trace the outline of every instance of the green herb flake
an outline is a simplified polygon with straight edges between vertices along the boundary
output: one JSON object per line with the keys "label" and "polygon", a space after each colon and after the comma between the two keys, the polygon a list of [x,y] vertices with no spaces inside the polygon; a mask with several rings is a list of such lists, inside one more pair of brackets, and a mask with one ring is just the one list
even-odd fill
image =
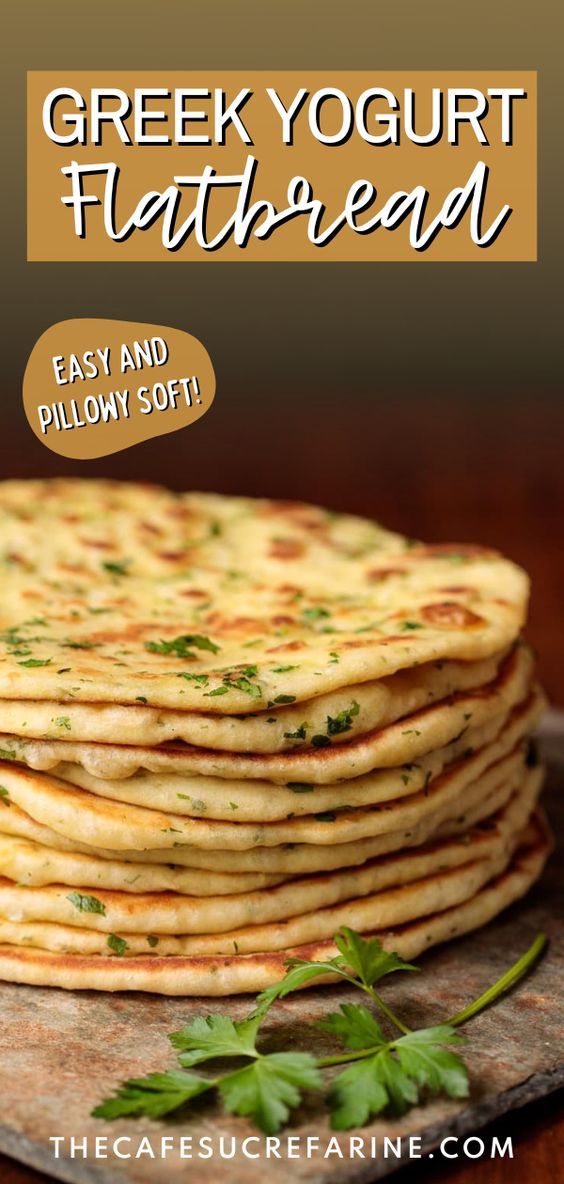
{"label": "green herb flake", "polygon": [[128,570],[131,561],[127,560],[123,561],[104,561],[101,565],[102,569],[109,574],[121,577],[128,575]]}
{"label": "green herb flake", "polygon": [[215,654],[219,652],[220,648],[206,636],[199,634],[184,634],[169,641],[162,639],[158,642],[152,641],[145,642],[145,648],[148,652],[177,657],[181,659],[192,659],[196,656],[190,647],[200,650],[207,651]]}
{"label": "green herb flake", "polygon": [[128,943],[122,938],[116,935],[112,934],[108,936],[106,944],[113,953],[120,957],[124,956],[129,948]]}
{"label": "green herb flake", "polygon": [[106,915],[106,909],[104,904],[96,897],[84,894],[74,890],[72,893],[68,894],[66,898],[79,912],[102,915]]}
{"label": "green herb flake", "polygon": [[316,621],[330,617],[330,612],[325,608],[318,606],[312,606],[314,607],[305,608],[302,612],[301,617],[304,622]]}
{"label": "green herb flake", "polygon": [[307,725],[304,721],[294,732],[284,732],[284,739],[299,740],[306,740],[306,733]]}
{"label": "green herb flake", "polygon": [[352,728],[352,721],[354,717],[358,716],[360,709],[358,702],[354,701],[349,708],[341,710],[336,717],[327,716],[327,732],[328,736],[332,736],[346,732]]}

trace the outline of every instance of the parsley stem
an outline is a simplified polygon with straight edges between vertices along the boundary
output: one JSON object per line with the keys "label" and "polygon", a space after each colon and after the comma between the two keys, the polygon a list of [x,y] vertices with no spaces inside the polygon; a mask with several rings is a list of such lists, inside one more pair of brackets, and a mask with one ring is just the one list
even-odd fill
{"label": "parsley stem", "polygon": [[390,1044],[382,1045],[381,1044],[355,1051],[351,1050],[335,1055],[317,1059],[316,1064],[318,1068],[330,1067],[349,1062],[361,1060],[389,1048]]}
{"label": "parsley stem", "polygon": [[447,1023],[456,1026],[464,1023],[491,1004],[502,994],[511,988],[523,975],[527,973],[538,959],[548,944],[547,935],[541,932],[537,936],[527,951],[499,979],[474,1001],[453,1016]]}
{"label": "parsley stem", "polygon": [[357,982],[357,985],[361,985],[366,992],[376,1005],[386,1016],[394,1026],[398,1028],[404,1035],[410,1034],[411,1029],[404,1024],[391,1010],[376,991],[372,988]]}

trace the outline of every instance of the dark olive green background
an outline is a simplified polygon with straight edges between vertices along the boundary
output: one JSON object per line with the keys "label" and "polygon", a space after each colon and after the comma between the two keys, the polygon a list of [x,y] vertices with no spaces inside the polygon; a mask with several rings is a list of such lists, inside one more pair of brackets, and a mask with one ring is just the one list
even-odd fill
{"label": "dark olive green background", "polygon": [[[181,326],[198,335],[209,350],[217,372],[218,396],[210,418],[182,433],[182,443],[165,438],[108,461],[81,468],[166,478],[170,451],[187,465],[175,482],[221,486],[221,475],[209,470],[212,434],[229,434],[241,460],[240,488],[255,487],[252,475],[255,451],[270,450],[275,484],[286,493],[308,492],[302,480],[291,477],[291,456],[282,463],[277,420],[291,416],[297,435],[304,420],[379,405],[385,429],[387,408],[430,398],[483,414],[494,400],[510,409],[518,401],[554,401],[561,376],[562,28],[560,0],[475,0],[471,2],[270,0],[89,0],[1,0],[5,124],[2,203],[3,331],[1,429],[4,472],[70,470],[36,441],[22,416],[20,387],[25,360],[37,336],[53,321],[76,316],[107,316]],[[540,219],[539,262],[535,264],[153,264],[30,264],[25,261],[25,70],[44,68],[183,68],[321,67],[379,69],[531,68],[539,70]],[[339,464],[339,435],[336,431],[330,464]]]}

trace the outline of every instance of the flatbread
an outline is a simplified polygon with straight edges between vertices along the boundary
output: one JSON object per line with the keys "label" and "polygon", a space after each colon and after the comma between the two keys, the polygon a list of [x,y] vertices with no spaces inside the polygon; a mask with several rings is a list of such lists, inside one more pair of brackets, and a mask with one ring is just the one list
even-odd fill
{"label": "flatbread", "polygon": [[460,810],[460,804],[487,792],[517,769],[524,759],[521,739],[531,714],[535,718],[534,704],[529,704],[506,727],[495,742],[479,751],[456,761],[424,788],[405,797],[365,808],[346,809],[319,815],[306,815],[269,823],[235,823],[188,817],[116,801],[74,786],[48,775],[6,764],[0,768],[3,788],[9,799],[40,822],[69,838],[116,850],[160,848],[172,851],[183,845],[221,852],[250,850],[256,847],[276,848],[288,843],[319,845],[344,844],[372,836],[421,826],[433,827]]}
{"label": "flatbread", "polygon": [[[48,935],[64,937],[67,952],[105,952],[106,941],[93,945],[94,932],[127,936],[129,954],[145,952],[147,935],[173,935],[173,941],[157,943],[159,954],[232,952],[252,952],[274,948],[273,941],[283,946],[332,934],[346,919],[343,902],[348,902],[350,924],[366,924],[366,911],[380,910],[387,918],[398,904],[402,918],[406,920],[405,910],[424,909],[431,893],[446,904],[449,896],[475,891],[476,877],[496,874],[510,857],[535,804],[542,781],[540,770],[531,770],[505,808],[485,828],[470,829],[463,839],[446,839],[408,852],[376,859],[359,868],[299,879],[276,887],[224,897],[192,897],[174,892],[110,891],[82,882],[80,893],[70,892],[67,880],[35,888],[33,892],[5,877],[0,880],[0,942],[26,937],[33,945],[44,945],[38,923],[56,926]],[[81,907],[85,901],[94,902],[98,911]],[[82,931],[87,929],[90,945],[84,945]],[[179,935],[203,935],[180,942]],[[415,885],[408,893],[399,891],[407,885]],[[61,869],[64,876],[70,863],[68,859]]]}
{"label": "flatbread", "polygon": [[[520,569],[492,551],[466,546],[444,547],[417,545],[368,521],[304,505],[197,493],[176,495],[147,486],[62,478],[54,481],[5,482],[0,490],[0,554],[6,562],[0,618],[0,699],[145,705],[226,715],[253,712],[312,698],[360,682],[369,682],[424,663],[446,659],[474,661],[493,656],[515,641],[525,621],[529,581]],[[178,639],[196,637],[190,646]]]}
{"label": "flatbread", "polygon": [[[124,861],[128,864],[215,870],[236,875],[262,873],[286,877],[355,866],[375,857],[407,847],[411,848],[429,839],[431,829],[422,825],[361,840],[329,846],[314,846],[310,844],[288,844],[281,847],[266,847],[243,851],[219,851],[180,846],[170,850],[156,849],[116,851],[83,843],[76,839],[69,839],[33,819],[12,802],[9,812],[2,813],[2,829],[4,834],[32,840],[57,851],[73,852],[94,856],[110,863]],[[492,790],[478,787],[470,802],[465,799],[464,812],[441,823],[437,829],[437,836],[463,834],[468,827],[489,817],[505,805],[512,795],[523,776],[527,758],[524,746],[518,774],[505,779]]]}
{"label": "flatbread", "polygon": [[[79,888],[86,885],[93,889],[101,888],[134,893],[171,891],[196,896],[219,896],[254,891],[286,882],[287,876],[264,873],[226,873],[161,864],[149,865],[135,864],[114,858],[110,861],[94,854],[54,848],[38,841],[39,835],[34,839],[15,836],[0,829],[0,876],[30,887],[59,883]],[[55,841],[65,842],[51,832]],[[36,825],[29,819],[32,827]]]}
{"label": "flatbread", "polygon": [[96,794],[117,801],[192,817],[240,823],[271,822],[330,811],[366,807],[404,797],[426,787],[452,762],[488,746],[504,732],[510,720],[524,728],[533,727],[543,701],[535,696],[528,703],[492,720],[478,728],[468,728],[451,744],[397,769],[376,770],[365,776],[327,786],[296,782],[284,787],[265,781],[228,781],[218,778],[141,772],[129,778],[110,781],[93,776],[76,763],[61,763],[52,770],[53,776]]}
{"label": "flatbread", "polygon": [[458,692],[474,689],[494,680],[507,651],[498,655],[476,662],[441,661],[398,672],[388,678],[342,688],[306,702],[252,714],[223,716],[202,712],[157,709],[138,703],[134,706],[66,701],[0,699],[0,733],[51,740],[152,747],[180,740],[190,745],[234,753],[273,753],[308,748],[314,735],[323,734],[329,744],[336,744],[393,722]]}
{"label": "flatbread", "polygon": [[533,657],[528,647],[517,646],[504,661],[494,681],[473,691],[457,694],[386,727],[333,747],[319,745],[302,752],[263,755],[213,752],[181,745],[167,745],[155,748],[79,743],[69,739],[58,741],[26,740],[11,736],[0,736],[0,757],[23,762],[36,769],[51,770],[61,761],[79,764],[98,778],[117,779],[130,776],[140,769],[156,772],[224,778],[230,780],[267,780],[284,785],[297,781],[316,784],[330,784],[362,776],[376,768],[391,767],[414,762],[424,755],[450,744],[470,727],[478,727],[507,712],[528,695],[533,669]]}
{"label": "flatbread", "polygon": [[[258,992],[283,977],[287,957],[291,955],[320,961],[337,953],[332,939],[296,947],[267,953],[177,957],[146,956],[123,958],[59,953],[4,944],[0,945],[0,977],[6,980],[37,985],[59,986],[68,989],[98,989],[106,991],[139,990],[170,995],[224,996],[244,992]],[[414,922],[375,933],[387,949],[395,950],[405,959],[413,959],[431,946],[482,926],[525,893],[540,874],[550,849],[550,835],[541,817],[537,815],[524,835],[515,855],[507,868],[468,899],[449,908],[440,909]]]}

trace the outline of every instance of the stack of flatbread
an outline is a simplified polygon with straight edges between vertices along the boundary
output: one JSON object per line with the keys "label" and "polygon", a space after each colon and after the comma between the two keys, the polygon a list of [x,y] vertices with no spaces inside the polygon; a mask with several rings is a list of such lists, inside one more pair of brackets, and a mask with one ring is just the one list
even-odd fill
{"label": "stack of flatbread", "polygon": [[335,952],[332,937],[344,923],[411,958],[433,944],[479,927],[523,894],[540,873],[550,842],[537,805],[541,776],[530,739],[544,702],[534,679],[532,654],[520,638],[526,615],[529,582],[519,567],[481,547],[422,545],[365,520],[298,503],[170,492],[158,488],[109,482],[58,480],[4,483],[0,488],[0,559],[3,569],[0,617],[0,978],[71,988],[135,989],[182,995],[217,995],[258,990],[281,976],[288,954],[320,959]]}

